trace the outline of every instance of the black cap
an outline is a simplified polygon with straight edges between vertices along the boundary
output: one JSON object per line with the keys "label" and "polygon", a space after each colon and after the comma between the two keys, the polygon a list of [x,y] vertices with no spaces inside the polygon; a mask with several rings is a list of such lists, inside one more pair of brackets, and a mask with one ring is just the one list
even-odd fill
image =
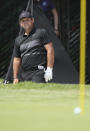
{"label": "black cap", "polygon": [[29,13],[31,12],[23,11],[22,11],[19,17],[19,21],[24,18],[32,18],[33,16]]}

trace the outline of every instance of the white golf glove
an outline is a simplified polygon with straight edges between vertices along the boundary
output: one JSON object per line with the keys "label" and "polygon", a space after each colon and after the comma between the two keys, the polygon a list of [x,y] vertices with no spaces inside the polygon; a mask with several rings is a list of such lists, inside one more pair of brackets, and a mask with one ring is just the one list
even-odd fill
{"label": "white golf glove", "polygon": [[47,68],[44,75],[45,81],[46,82],[50,81],[51,79],[52,81],[53,75],[53,71],[52,73],[53,69],[49,67],[47,67]]}

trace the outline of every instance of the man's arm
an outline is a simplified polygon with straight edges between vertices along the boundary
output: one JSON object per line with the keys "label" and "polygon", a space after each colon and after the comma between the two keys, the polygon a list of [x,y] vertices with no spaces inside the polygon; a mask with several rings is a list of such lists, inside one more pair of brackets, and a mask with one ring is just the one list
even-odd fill
{"label": "man's arm", "polygon": [[59,21],[58,16],[58,14],[56,8],[54,8],[53,7],[52,12],[54,19],[54,28],[56,35],[59,35],[58,26]]}
{"label": "man's arm", "polygon": [[47,52],[47,67],[53,68],[54,62],[54,50],[52,42],[49,43],[45,45],[44,45]]}
{"label": "man's arm", "polygon": [[13,64],[13,77],[14,81],[13,79],[13,84],[15,84],[19,82],[18,75],[21,63],[21,58],[14,57]]}
{"label": "man's arm", "polygon": [[47,82],[51,80],[52,80],[53,76],[53,72],[54,58],[54,49],[52,43],[53,42],[51,42],[47,44],[46,43],[45,48],[47,52],[47,68],[44,75],[45,81]]}

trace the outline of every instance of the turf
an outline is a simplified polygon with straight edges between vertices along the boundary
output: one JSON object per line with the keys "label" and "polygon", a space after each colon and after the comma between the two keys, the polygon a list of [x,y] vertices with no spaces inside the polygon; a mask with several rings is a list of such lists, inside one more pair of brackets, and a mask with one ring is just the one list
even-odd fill
{"label": "turf", "polygon": [[74,85],[54,84],[39,84],[28,82],[24,82],[26,83],[22,83],[15,85],[11,84],[7,85],[0,84],[0,131],[90,131],[90,85],[86,86],[85,97],[85,113],[81,115],[74,115],[73,111],[75,107],[79,106],[79,93],[80,95],[79,89],[79,85]]}

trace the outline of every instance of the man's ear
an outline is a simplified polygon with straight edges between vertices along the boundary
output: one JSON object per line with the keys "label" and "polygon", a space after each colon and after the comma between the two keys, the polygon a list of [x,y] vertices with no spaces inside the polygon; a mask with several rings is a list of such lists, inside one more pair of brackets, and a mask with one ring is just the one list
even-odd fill
{"label": "man's ear", "polygon": [[20,21],[19,24],[22,28],[23,26],[21,22]]}
{"label": "man's ear", "polygon": [[34,18],[32,18],[32,22],[34,23]]}

